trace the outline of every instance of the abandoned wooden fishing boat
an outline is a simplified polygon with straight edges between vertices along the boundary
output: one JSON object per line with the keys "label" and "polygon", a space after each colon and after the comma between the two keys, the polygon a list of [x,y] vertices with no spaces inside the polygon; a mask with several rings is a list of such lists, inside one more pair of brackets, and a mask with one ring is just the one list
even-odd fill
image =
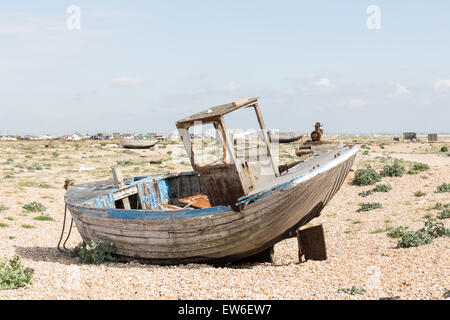
{"label": "abandoned wooden fishing boat", "polygon": [[[117,254],[127,257],[139,258],[155,264],[216,263],[230,262],[257,255],[270,249],[278,242],[288,237],[299,228],[321,214],[322,210],[342,185],[351,167],[357,152],[356,146],[346,146],[319,154],[305,161],[282,166],[276,165],[273,145],[270,143],[258,104],[258,99],[254,98],[214,107],[179,121],[176,124],[194,171],[123,179],[117,175],[112,180],[93,182],[69,186],[65,196],[65,201],[82,239],[86,242],[91,240],[115,243]],[[224,120],[226,115],[241,108],[254,108],[260,127],[260,139],[254,143],[257,149],[249,158],[247,147],[243,153],[227,133]],[[206,151],[214,160],[202,157],[201,148],[205,143],[198,143],[189,130],[198,125],[213,125],[218,136],[213,146],[218,151],[213,155]]]}
{"label": "abandoned wooden fishing boat", "polygon": [[155,146],[158,142],[159,141],[145,140],[133,140],[121,139],[120,142],[121,147],[127,149],[149,149]]}

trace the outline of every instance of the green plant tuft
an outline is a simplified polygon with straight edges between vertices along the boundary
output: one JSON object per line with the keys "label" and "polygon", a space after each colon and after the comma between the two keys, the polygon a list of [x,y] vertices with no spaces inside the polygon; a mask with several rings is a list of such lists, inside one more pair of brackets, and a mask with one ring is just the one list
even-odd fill
{"label": "green plant tuft", "polygon": [[403,236],[407,231],[407,227],[400,226],[388,232],[387,235],[392,238],[399,238]]}
{"label": "green plant tuft", "polygon": [[73,252],[73,257],[79,257],[79,263],[86,264],[96,264],[96,265],[108,262],[114,262],[118,260],[112,255],[116,252],[115,245],[111,243],[90,241],[87,244],[83,243],[78,244],[75,248]]}
{"label": "green plant tuft", "polygon": [[400,161],[396,160],[392,165],[386,165],[380,173],[381,176],[384,177],[402,177],[405,172],[405,167],[402,165],[401,165]]}
{"label": "green plant tuft", "polygon": [[423,229],[416,231],[406,231],[401,237],[397,245],[397,248],[403,248],[416,247],[427,244],[431,243],[433,241],[433,237],[427,232]]}
{"label": "green plant tuft", "polygon": [[450,203],[444,204],[443,204],[439,202],[437,202],[433,208],[432,206],[432,209],[439,210],[445,210],[450,209]]}
{"label": "green plant tuft", "polygon": [[353,183],[354,185],[363,186],[372,185],[376,183],[381,181],[381,177],[375,170],[371,169],[359,169],[355,174],[355,179],[354,177]]}
{"label": "green plant tuft", "polygon": [[444,298],[446,299],[450,298],[450,290],[446,290],[444,293]]}
{"label": "green plant tuft", "polygon": [[425,221],[425,229],[431,236],[435,238],[443,236],[445,236],[449,237],[450,235],[450,229],[446,228],[445,227],[443,223],[431,217],[427,217]]}
{"label": "green plant tuft", "polygon": [[388,192],[392,190],[392,187],[390,185],[386,184],[377,184],[375,188],[374,187],[373,192]]}
{"label": "green plant tuft", "polygon": [[19,255],[14,255],[8,262],[4,262],[0,261],[0,290],[7,290],[19,288],[24,287],[29,284],[32,284],[32,278],[34,270],[30,268],[24,268],[21,264]]}
{"label": "green plant tuft", "polygon": [[358,194],[358,195],[362,197],[366,197],[372,194],[373,194],[373,190],[367,190],[369,191],[365,191]]}
{"label": "green plant tuft", "polygon": [[46,211],[47,208],[43,205],[41,203],[35,202],[34,201],[32,202],[27,204],[23,206],[23,210],[24,209],[30,212],[42,212]]}
{"label": "green plant tuft", "polygon": [[450,192],[450,183],[443,183],[443,184],[437,187],[436,193],[441,193]]}
{"label": "green plant tuft", "polygon": [[450,208],[446,207],[448,208],[444,208],[437,216],[438,219],[442,220],[450,218]]}
{"label": "green plant tuft", "polygon": [[417,197],[421,197],[426,195],[427,194],[421,191],[418,191],[414,193],[414,196]]}
{"label": "green plant tuft", "polygon": [[365,293],[366,291],[364,287],[357,288],[356,286],[352,286],[351,288],[342,288],[338,289],[338,293],[339,292],[347,293],[353,295],[357,294],[361,295]]}
{"label": "green plant tuft", "polygon": [[397,248],[402,248],[417,247],[423,245],[429,244],[436,238],[444,236],[450,237],[450,229],[445,228],[444,224],[431,217],[427,217],[425,220],[425,228],[415,231],[408,231],[404,232],[397,244]]}
{"label": "green plant tuft", "polygon": [[364,212],[373,210],[377,209],[382,208],[382,204],[377,202],[375,203],[363,203],[359,206],[362,206],[356,211],[359,212],[364,211]]}
{"label": "green plant tuft", "polygon": [[55,220],[51,217],[46,215],[39,215],[41,216],[37,216],[33,218],[33,220],[42,221],[53,221]]}
{"label": "green plant tuft", "polygon": [[421,172],[426,171],[430,169],[429,165],[422,163],[414,163],[413,167],[406,173],[411,174],[417,174]]}

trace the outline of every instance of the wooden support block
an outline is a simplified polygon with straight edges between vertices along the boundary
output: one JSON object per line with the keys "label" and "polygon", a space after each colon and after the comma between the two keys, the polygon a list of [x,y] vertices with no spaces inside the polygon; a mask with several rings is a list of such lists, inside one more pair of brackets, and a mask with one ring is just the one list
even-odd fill
{"label": "wooden support block", "polygon": [[327,259],[326,248],[323,225],[317,226],[302,230],[297,230],[297,235],[299,254],[299,262],[301,263],[305,261],[310,260],[322,261]]}
{"label": "wooden support block", "polygon": [[[119,168],[115,167],[112,167],[113,180],[116,187],[121,188],[125,187],[122,174]],[[128,196],[122,199],[122,200],[124,207],[124,209],[131,209],[131,208]]]}

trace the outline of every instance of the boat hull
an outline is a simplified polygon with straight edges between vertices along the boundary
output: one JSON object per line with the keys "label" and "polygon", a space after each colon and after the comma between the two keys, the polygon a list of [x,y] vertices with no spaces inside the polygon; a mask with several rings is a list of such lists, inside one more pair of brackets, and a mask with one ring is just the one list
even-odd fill
{"label": "boat hull", "polygon": [[[296,142],[304,137],[302,136],[304,135],[294,135],[286,133],[279,133],[279,134],[276,138],[278,143],[282,144],[286,144]],[[269,136],[272,142],[272,136],[269,132]]]}
{"label": "boat hull", "polygon": [[158,142],[158,141],[138,140],[121,140],[120,143],[121,147],[127,149],[149,149],[155,146]]}
{"label": "boat hull", "polygon": [[226,207],[211,208],[211,213],[180,218],[180,215],[169,215],[164,219],[135,215],[130,211],[129,215],[118,215],[119,209],[99,209],[67,204],[79,232],[84,241],[103,241],[115,243],[118,255],[141,259],[154,264],[219,263],[236,261],[259,253],[288,237],[291,233],[317,216],[342,185],[353,163],[356,151],[345,159],[330,168],[305,179],[300,179],[287,184],[262,197],[246,203],[239,213]]}

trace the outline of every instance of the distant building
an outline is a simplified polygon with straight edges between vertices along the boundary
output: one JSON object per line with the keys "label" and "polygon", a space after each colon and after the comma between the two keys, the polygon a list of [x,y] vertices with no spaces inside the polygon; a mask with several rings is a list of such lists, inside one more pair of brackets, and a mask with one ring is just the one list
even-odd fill
{"label": "distant building", "polygon": [[121,134],[119,133],[113,133],[113,139],[115,140],[119,140],[121,138]]}
{"label": "distant building", "polygon": [[428,134],[428,141],[431,142],[437,142],[438,140],[438,135],[436,134]]}
{"label": "distant building", "polygon": [[168,139],[171,140],[179,140],[180,138],[179,132],[176,130],[173,131],[173,132],[168,135]]}
{"label": "distant building", "polygon": [[132,134],[127,134],[128,133],[124,134],[121,134],[120,137],[122,139],[133,139],[136,137]]}
{"label": "distant building", "polygon": [[69,140],[67,139],[71,136],[68,134],[66,134],[58,138],[61,140]]}
{"label": "distant building", "polygon": [[73,134],[67,134],[63,136],[60,138],[61,140],[72,141],[78,141],[84,139],[82,138],[87,139],[87,137],[85,137],[80,134],[75,133]]}
{"label": "distant building", "polygon": [[49,140],[54,138],[50,135],[46,134],[44,135],[39,137],[38,139],[41,140]]}
{"label": "distant building", "polygon": [[22,138],[25,140],[35,140],[40,139],[36,136],[32,135],[26,135]]}
{"label": "distant building", "polygon": [[15,136],[9,135],[5,135],[7,136],[1,136],[0,139],[2,141],[13,141],[17,140],[17,137]]}
{"label": "distant building", "polygon": [[403,139],[406,140],[417,141],[417,136],[415,132],[406,132],[404,133],[403,134]]}
{"label": "distant building", "polygon": [[155,138],[159,141],[168,141],[168,137],[166,136],[161,135],[157,135]]}
{"label": "distant building", "polygon": [[82,139],[83,138],[79,135],[75,133],[76,134],[71,134],[73,135],[69,136],[68,140],[70,140],[77,141]]}

